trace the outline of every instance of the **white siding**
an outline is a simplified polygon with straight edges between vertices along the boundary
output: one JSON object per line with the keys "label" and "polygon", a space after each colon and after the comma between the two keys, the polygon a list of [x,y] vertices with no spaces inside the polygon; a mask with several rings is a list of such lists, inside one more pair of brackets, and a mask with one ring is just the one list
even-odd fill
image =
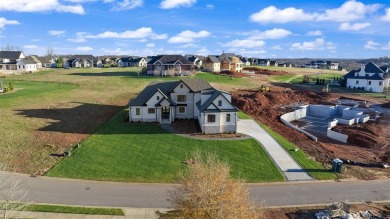
{"label": "white siding", "polygon": [[[220,109],[235,109],[230,102],[227,101],[226,98],[225,98],[221,95],[217,97],[213,102],[213,104],[219,108]],[[221,100],[222,106],[218,106],[220,105],[218,104]]]}
{"label": "white siding", "polygon": [[[190,119],[194,118],[194,93],[190,93],[190,89],[182,82],[181,82],[173,89],[173,93],[171,93],[171,100],[175,102],[175,103],[179,105],[182,104],[186,104],[186,113],[184,114],[180,114],[178,110],[179,108],[180,107],[176,107],[176,113],[175,111],[176,117],[177,118]],[[177,100],[178,95],[186,95],[186,101],[184,102],[178,102],[178,98]]]}

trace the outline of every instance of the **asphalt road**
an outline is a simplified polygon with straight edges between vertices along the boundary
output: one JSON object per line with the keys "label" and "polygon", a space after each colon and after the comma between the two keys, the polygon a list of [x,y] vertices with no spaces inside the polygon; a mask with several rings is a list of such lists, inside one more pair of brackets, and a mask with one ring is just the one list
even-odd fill
{"label": "asphalt road", "polygon": [[[23,180],[23,186],[29,189],[27,200],[37,203],[45,203],[75,205],[100,206],[121,207],[150,208],[165,208],[170,207],[168,200],[169,195],[169,191],[173,189],[175,185],[159,184],[136,184],[105,182],[88,181],[80,180],[60,179],[44,177],[30,177],[26,176]],[[248,184],[250,189],[251,195],[257,204],[262,204],[268,206],[280,206],[318,204],[326,204],[338,201],[358,202],[367,201],[390,201],[390,178],[385,180],[365,181],[327,182],[306,182],[262,184]]]}

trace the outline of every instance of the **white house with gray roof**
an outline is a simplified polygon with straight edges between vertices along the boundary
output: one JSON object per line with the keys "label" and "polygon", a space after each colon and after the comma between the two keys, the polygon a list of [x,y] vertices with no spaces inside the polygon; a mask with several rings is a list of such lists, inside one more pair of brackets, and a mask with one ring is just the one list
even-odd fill
{"label": "white house with gray roof", "polygon": [[370,62],[365,65],[362,65],[360,69],[351,71],[342,77],[346,80],[346,88],[361,89],[372,92],[383,92],[385,88],[390,88],[390,73],[388,68],[382,68],[378,67],[375,63]]}
{"label": "white house with gray roof", "polygon": [[178,119],[195,119],[197,120],[202,133],[235,133],[237,129],[237,108],[231,102],[231,94],[213,88],[209,83],[202,79],[195,79],[185,78],[179,81],[163,82],[157,82],[149,84],[139,95],[132,99],[129,104],[129,122],[145,122],[170,123]]}

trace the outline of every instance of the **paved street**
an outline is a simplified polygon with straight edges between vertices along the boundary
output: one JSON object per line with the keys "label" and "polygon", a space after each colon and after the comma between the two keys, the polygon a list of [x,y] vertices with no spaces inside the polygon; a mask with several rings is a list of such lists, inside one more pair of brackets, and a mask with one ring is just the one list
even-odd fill
{"label": "paved street", "polygon": [[273,160],[283,173],[288,181],[314,180],[308,175],[295,161],[267,132],[261,127],[252,119],[239,119],[237,126],[237,132],[245,134],[251,136],[262,144],[272,160]]}
{"label": "paved street", "polygon": [[[170,207],[168,200],[169,195],[169,191],[173,189],[175,185],[161,184],[137,184],[102,182],[80,180],[60,179],[45,177],[31,177],[25,176],[23,185],[29,188],[28,199],[36,203],[46,203],[72,205],[103,206],[118,207],[143,208],[165,208]],[[270,206],[302,205],[313,204],[324,204],[339,201],[361,202],[362,201],[390,201],[390,179],[383,179],[385,180],[336,182],[331,181],[324,182],[318,181],[294,182],[263,184],[249,184],[251,195],[257,204],[263,204]]]}

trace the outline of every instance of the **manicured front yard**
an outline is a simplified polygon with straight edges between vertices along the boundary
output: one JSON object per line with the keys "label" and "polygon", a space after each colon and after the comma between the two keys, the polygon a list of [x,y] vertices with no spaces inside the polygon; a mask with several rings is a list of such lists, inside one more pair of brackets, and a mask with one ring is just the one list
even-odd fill
{"label": "manicured front yard", "polygon": [[126,182],[175,182],[178,172],[186,168],[185,160],[190,159],[192,154],[197,150],[203,153],[214,153],[231,166],[233,177],[243,179],[247,182],[260,182],[283,181],[282,175],[259,144],[254,139],[238,140],[201,140],[182,137],[168,132],[156,124],[131,124],[123,122],[123,117],[128,110],[125,110],[101,127],[98,131],[83,142],[79,148],[75,149],[70,157],[66,158],[45,175],[49,176],[75,178],[94,180],[121,181]]}

